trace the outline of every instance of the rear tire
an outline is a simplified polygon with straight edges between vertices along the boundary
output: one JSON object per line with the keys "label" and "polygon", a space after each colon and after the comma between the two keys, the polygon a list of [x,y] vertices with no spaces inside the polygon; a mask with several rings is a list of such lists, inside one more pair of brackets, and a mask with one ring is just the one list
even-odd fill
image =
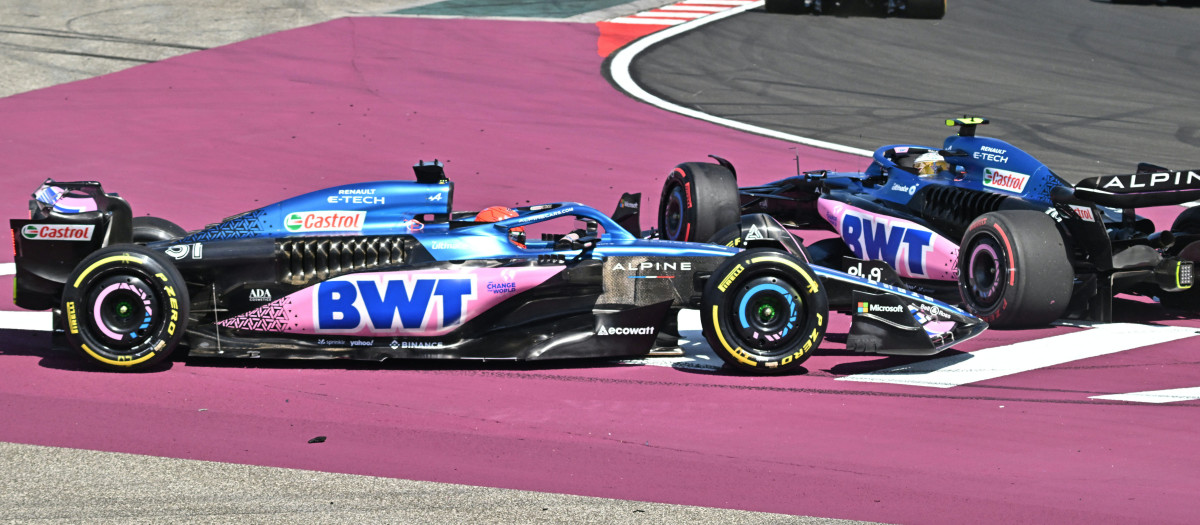
{"label": "rear tire", "polygon": [[736,179],[730,170],[721,165],[709,163],[685,163],[676,167],[664,183],[658,214],[659,237],[666,240],[693,242],[706,242],[716,233],[728,225],[738,223],[740,216],[740,204]]}
{"label": "rear tire", "polygon": [[148,216],[141,216],[132,218],[133,231],[131,240],[135,243],[143,243],[172,240],[185,236],[188,232],[181,227],[167,220],[156,217]]}
{"label": "rear tire", "polygon": [[712,349],[731,367],[740,371],[762,374],[778,374],[796,370],[820,345],[828,324],[828,301],[821,281],[804,261],[788,253],[770,249],[751,249],[730,257],[717,268],[709,279],[701,300],[701,318],[704,335]]}
{"label": "rear tire", "polygon": [[958,258],[959,290],[967,309],[994,327],[1009,328],[1044,325],[1060,318],[1068,306],[1073,288],[1074,271],[1067,254],[1063,239],[1053,220],[1046,214],[1031,210],[1010,210],[983,214],[970,225],[961,244]]}
{"label": "rear tire", "polygon": [[66,322],[65,338],[69,346],[89,361],[105,369],[117,371],[139,371],[152,367],[166,359],[174,351],[185,331],[189,312],[189,299],[186,284],[178,271],[165,255],[142,246],[129,244],[111,246],[97,251],[79,263],[68,279],[63,292],[62,309]]}
{"label": "rear tire", "polygon": [[946,10],[946,0],[908,0],[906,6],[904,17],[908,18],[923,19],[941,19],[945,16]]}

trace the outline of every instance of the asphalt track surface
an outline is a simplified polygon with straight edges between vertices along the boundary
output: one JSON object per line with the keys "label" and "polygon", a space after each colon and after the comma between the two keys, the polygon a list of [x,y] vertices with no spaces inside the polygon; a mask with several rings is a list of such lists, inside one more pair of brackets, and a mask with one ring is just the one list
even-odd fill
{"label": "asphalt track surface", "polygon": [[[992,121],[978,133],[1001,138],[1031,153],[1069,181],[1104,174],[1131,173],[1138,162],[1152,162],[1174,169],[1200,168],[1200,50],[1200,10],[1194,5],[1121,5],[1092,0],[950,0],[946,17],[939,21],[830,16],[794,16],[753,11],[702,27],[643,53],[633,63],[633,74],[647,90],[686,107],[771,129],[870,150],[886,144],[908,143],[938,146],[952,130],[941,125],[946,118],[963,115],[986,116]],[[816,163],[804,163],[802,170],[827,168]],[[754,175],[778,179],[790,173]]]}
{"label": "asphalt track surface", "polygon": [[[186,358],[155,374],[100,374],[47,347],[44,334],[8,331],[0,339],[0,441],[137,454],[118,458],[5,445],[6,517],[162,521],[209,511],[214,519],[290,520],[298,515],[336,521],[286,476],[301,476],[343,510],[402,521],[422,521],[422,516],[500,516],[499,521],[776,521],[785,516],[718,513],[734,509],[907,523],[1012,522],[1190,522],[1196,513],[1195,400],[1159,405],[1093,400],[1092,395],[1200,385],[1191,338],[946,389],[838,381],[908,361],[839,353],[835,342],[806,364],[807,374],[772,379],[731,375],[710,367],[599,363],[552,367],[234,363]],[[774,173],[792,166],[790,145],[664,113],[625,98],[602,79],[591,25],[536,22],[354,18],[315,25],[0,100],[5,185],[20,196],[46,176],[67,179],[93,174],[134,203],[135,212],[170,217],[189,227],[310,189],[371,178],[404,177],[414,157],[447,159],[459,207],[568,199],[609,206],[624,189],[653,195],[670,165],[715,151],[735,157],[746,174]],[[107,493],[81,491],[69,515],[54,514],[46,491],[66,485],[26,474],[65,456],[78,486],[97,486],[125,471],[184,472],[184,480],[134,479]],[[395,503],[432,514],[385,515],[374,501],[354,503],[355,490],[404,492],[381,477],[611,498],[627,501],[559,500],[538,506],[537,493],[502,494],[428,485]],[[1087,330],[1053,327],[1033,331],[989,333],[956,349],[968,352]],[[1121,302],[1120,322],[1196,326],[1146,303]],[[859,166],[861,158],[800,147],[802,161],[833,167]],[[213,490],[212,497],[163,508],[163,488]],[[258,508],[230,499],[264,483],[279,489],[261,493]],[[22,199],[4,199],[0,212],[19,217]],[[311,471],[374,476],[333,482]],[[701,506],[707,509],[628,505],[629,500]],[[210,463],[162,466],[160,458],[217,461]],[[186,483],[199,470],[227,482]],[[237,464],[306,469],[269,473]],[[98,481],[90,466],[111,473]]]}

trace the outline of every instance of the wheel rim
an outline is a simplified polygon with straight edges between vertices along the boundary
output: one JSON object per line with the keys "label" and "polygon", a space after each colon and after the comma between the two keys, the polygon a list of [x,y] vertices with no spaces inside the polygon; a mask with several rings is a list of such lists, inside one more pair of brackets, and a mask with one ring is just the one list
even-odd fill
{"label": "wheel rim", "polygon": [[993,306],[998,303],[1005,287],[1004,276],[1007,272],[1007,265],[1000,253],[999,247],[994,239],[990,237],[984,237],[972,246],[967,263],[967,288],[970,300],[977,305],[985,309]]}
{"label": "wheel rim", "polygon": [[140,345],[148,339],[147,334],[157,326],[161,319],[159,301],[152,287],[140,277],[128,276],[114,276],[100,281],[91,288],[88,303],[92,305],[89,324],[95,329],[95,336],[104,346],[120,350],[127,350]]}
{"label": "wheel rim", "polygon": [[749,280],[732,299],[732,304],[739,315],[734,328],[735,335],[745,342],[748,350],[753,353],[766,353],[781,348],[790,348],[793,342],[800,336],[799,323],[805,313],[801,294],[786,280],[772,276],[765,276]]}
{"label": "wheel rim", "polygon": [[668,198],[663,210],[664,224],[668,240],[682,240],[684,224],[683,215],[684,204],[686,197],[683,193],[683,187],[679,185],[674,185],[668,195]]}

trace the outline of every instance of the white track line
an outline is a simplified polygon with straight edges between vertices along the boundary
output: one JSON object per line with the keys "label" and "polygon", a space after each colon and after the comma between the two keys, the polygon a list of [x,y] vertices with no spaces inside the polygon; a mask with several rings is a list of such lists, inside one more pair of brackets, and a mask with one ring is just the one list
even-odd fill
{"label": "white track line", "polygon": [[940,388],[949,388],[1089,358],[1200,335],[1200,330],[1192,328],[1121,323],[1097,325],[1093,328],[1067,334],[1029,341],[896,367],[875,372],[842,377],[837,380],[908,385]]}
{"label": "white track line", "polygon": [[[51,312],[11,311],[0,311],[0,330],[19,330],[50,331],[52,327]],[[16,273],[15,263],[0,263],[0,277]]]}
{"label": "white track line", "polygon": [[1110,400],[1160,404],[1164,403],[1197,400],[1200,399],[1200,387],[1190,387],[1164,390],[1137,392],[1133,393],[1092,396],[1089,399]]}
{"label": "white track line", "polygon": [[739,130],[819,148],[867,157],[873,155],[872,151],[795,135],[711,115],[666,101],[648,92],[635,82],[630,73],[630,66],[635,57],[653,45],[665,40],[709,23],[715,22],[763,5],[764,1],[759,1],[742,4],[727,10],[664,29],[637,40],[617,51],[609,63],[609,75],[618,87],[632,97],[665,110]]}
{"label": "white track line", "polygon": [[52,331],[52,314],[48,311],[0,311],[0,330]]}

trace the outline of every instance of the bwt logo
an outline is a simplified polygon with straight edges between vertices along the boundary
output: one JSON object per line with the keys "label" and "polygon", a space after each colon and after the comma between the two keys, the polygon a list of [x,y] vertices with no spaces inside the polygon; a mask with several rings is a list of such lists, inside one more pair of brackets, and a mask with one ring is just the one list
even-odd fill
{"label": "bwt logo", "polygon": [[317,286],[314,302],[316,329],[320,331],[357,332],[365,327],[373,332],[400,333],[436,330],[460,324],[466,313],[468,302],[476,298],[476,280],[471,274],[453,277],[415,277],[383,279],[326,281]]}
{"label": "bwt logo", "polygon": [[351,212],[331,211],[310,211],[304,212],[291,213],[284,219],[284,227],[291,232],[349,231],[362,231],[366,211]]}
{"label": "bwt logo", "polygon": [[842,217],[840,227],[842,238],[857,258],[864,259],[882,260],[892,267],[902,271],[901,262],[907,261],[908,274],[926,276],[926,256],[932,250],[933,235],[931,231],[915,227],[907,227],[897,224],[892,224],[886,219],[847,211]]}

